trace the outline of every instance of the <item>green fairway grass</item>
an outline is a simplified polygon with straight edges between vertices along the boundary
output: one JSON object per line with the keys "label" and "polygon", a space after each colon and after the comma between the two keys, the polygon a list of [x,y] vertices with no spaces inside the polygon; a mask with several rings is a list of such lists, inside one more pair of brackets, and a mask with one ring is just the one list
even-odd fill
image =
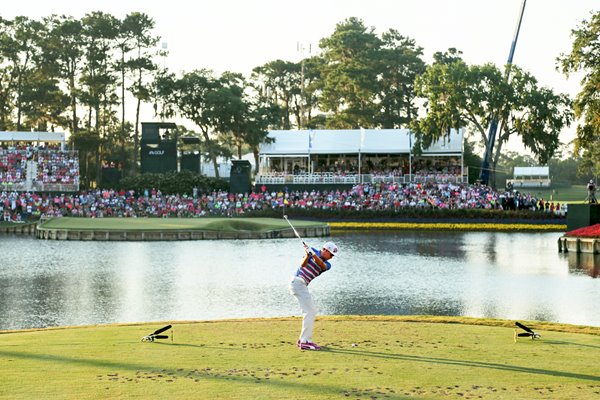
{"label": "green fairway grass", "polygon": [[587,196],[587,190],[585,185],[575,185],[568,187],[544,188],[517,188],[518,191],[525,194],[529,193],[539,199],[542,198],[545,200],[564,203],[583,203]]}
{"label": "green fairway grass", "polygon": [[294,344],[302,321],[297,318],[216,321],[208,322],[172,322],[174,329],[164,332],[175,337],[152,343],[141,343],[140,339],[166,323],[61,328],[1,333],[0,338],[0,399],[120,399],[124,398],[157,399],[344,399],[595,399],[600,397],[600,328],[571,326],[542,323],[529,323],[543,337],[536,341],[526,338],[513,342],[513,322],[444,317],[324,317],[317,321],[314,340],[325,347],[322,351],[299,351]]}
{"label": "green fairway grass", "polygon": [[[270,218],[98,218],[88,218],[63,217],[46,220],[40,225],[39,229],[86,230],[96,230],[109,231],[113,230],[142,231],[167,230],[193,230],[235,232],[239,231],[266,232],[276,230],[289,229],[290,227],[284,219]],[[324,223],[307,221],[293,220],[294,227],[303,227],[322,226]]]}

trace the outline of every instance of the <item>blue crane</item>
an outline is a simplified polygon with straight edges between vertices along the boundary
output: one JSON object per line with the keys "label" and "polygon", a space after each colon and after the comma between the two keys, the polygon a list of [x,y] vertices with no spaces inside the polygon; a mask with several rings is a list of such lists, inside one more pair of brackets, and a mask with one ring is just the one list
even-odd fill
{"label": "blue crane", "polygon": [[[488,140],[482,162],[479,181],[483,184],[487,185],[489,183],[490,169],[490,161],[493,151],[498,125],[498,115],[496,114],[492,116],[489,128],[488,136]],[[506,76],[507,81],[509,77],[510,67],[512,63],[518,37],[526,3],[526,0],[523,0],[517,26],[511,46],[507,63]]]}

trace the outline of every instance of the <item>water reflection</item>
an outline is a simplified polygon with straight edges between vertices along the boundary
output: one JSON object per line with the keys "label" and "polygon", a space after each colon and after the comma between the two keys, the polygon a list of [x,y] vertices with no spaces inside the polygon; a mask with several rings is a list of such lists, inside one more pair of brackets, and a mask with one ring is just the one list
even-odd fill
{"label": "water reflection", "polygon": [[486,238],[484,247],[483,252],[486,256],[488,260],[490,263],[494,263],[497,261],[496,256],[496,251],[497,235],[494,231],[493,233],[488,233]]}
{"label": "water reflection", "polygon": [[391,295],[384,297],[368,297],[355,292],[340,292],[338,295],[329,297],[321,304],[321,308],[325,308],[330,314],[339,315],[355,314],[364,315],[417,315],[421,314],[459,316],[464,308],[460,301],[448,301],[432,298],[421,298],[397,296]]}
{"label": "water reflection", "polygon": [[403,254],[416,252],[425,257],[442,257],[456,259],[464,258],[465,254],[465,250],[463,244],[463,233],[443,231],[438,232],[424,231],[411,232],[407,234],[400,232],[388,232],[376,231],[368,234],[355,232],[348,232],[343,236],[350,244],[357,244],[366,251],[370,251],[382,254],[386,253],[397,254]]}
{"label": "water reflection", "polygon": [[[123,243],[38,241],[34,239],[3,236],[0,240],[0,330],[48,326],[167,320],[196,320],[299,315],[298,306],[287,290],[287,284],[303,253],[298,241],[293,239],[273,240]],[[560,234],[464,232],[404,232],[346,233],[333,238],[342,249],[330,272],[311,283],[311,289],[322,314],[430,314],[515,319],[531,319],[600,326],[600,294],[598,277],[600,256],[558,253],[556,243]]]}
{"label": "water reflection", "polygon": [[576,253],[570,252],[565,254],[565,256],[568,260],[569,272],[573,274],[584,274],[596,278],[600,276],[600,254],[580,253]]}

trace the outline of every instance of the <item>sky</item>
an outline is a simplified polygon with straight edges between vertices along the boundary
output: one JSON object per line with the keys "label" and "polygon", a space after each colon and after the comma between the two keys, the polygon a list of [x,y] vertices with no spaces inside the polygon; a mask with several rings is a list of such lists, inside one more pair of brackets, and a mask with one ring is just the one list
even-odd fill
{"label": "sky", "polygon": [[[214,0],[210,1],[102,0],[23,0],[3,2],[0,13],[3,18],[10,19],[21,15],[36,19],[55,14],[80,18],[91,11],[103,11],[121,19],[131,12],[144,12],[156,21],[155,34],[161,37],[161,45],[165,44],[169,54],[162,62],[173,72],[189,71],[202,68],[212,69],[218,74],[228,70],[241,73],[248,76],[253,68],[274,60],[298,61],[304,56],[319,53],[318,41],[332,34],[337,24],[351,17],[360,18],[367,27],[373,27],[378,35],[392,28],[412,39],[423,48],[425,61],[431,64],[433,53],[453,47],[463,52],[463,59],[470,64],[493,63],[501,67],[506,63],[523,0],[304,0],[293,2],[282,0]],[[556,70],[556,57],[571,50],[572,42],[571,31],[600,10],[600,2],[596,0],[527,0],[513,63],[534,75],[542,85],[574,97],[580,90],[580,76],[566,77]],[[575,124],[561,132],[561,142],[568,142],[574,138]],[[519,141],[508,144],[511,150],[519,150]],[[304,48],[304,52],[298,51],[298,43]]]}

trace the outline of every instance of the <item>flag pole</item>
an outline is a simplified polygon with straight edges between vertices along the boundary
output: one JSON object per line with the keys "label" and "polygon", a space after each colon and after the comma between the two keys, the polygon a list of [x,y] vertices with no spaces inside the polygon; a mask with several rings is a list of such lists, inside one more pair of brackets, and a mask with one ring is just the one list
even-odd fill
{"label": "flag pole", "polygon": [[413,180],[412,175],[412,132],[409,130],[409,174],[409,183],[412,183]]}
{"label": "flag pole", "polygon": [[359,183],[361,184],[363,183],[361,171],[361,166],[362,168],[361,161],[361,150],[364,143],[365,131],[361,126],[360,131],[360,138],[358,152],[358,167]]}

